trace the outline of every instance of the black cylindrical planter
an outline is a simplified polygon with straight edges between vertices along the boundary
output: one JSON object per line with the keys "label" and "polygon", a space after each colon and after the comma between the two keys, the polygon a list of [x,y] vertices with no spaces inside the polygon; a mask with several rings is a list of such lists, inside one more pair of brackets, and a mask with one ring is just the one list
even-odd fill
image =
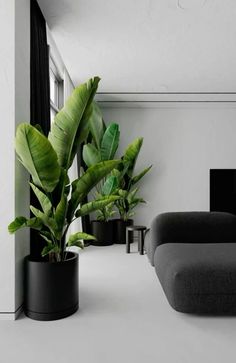
{"label": "black cylindrical planter", "polygon": [[99,221],[93,220],[95,221],[91,221],[91,232],[96,238],[96,242],[95,240],[91,241],[91,244],[97,246],[106,246],[111,245],[114,243],[113,240],[113,226],[112,221],[106,221],[108,222],[103,221]]}
{"label": "black cylindrical planter", "polygon": [[125,221],[121,219],[114,219],[113,222],[113,229],[114,239],[114,243],[119,244],[125,244],[126,242],[126,227],[129,226],[133,225],[134,221],[131,219],[127,219],[129,220]]}
{"label": "black cylindrical planter", "polygon": [[37,320],[54,320],[66,317],[74,313],[78,308],[78,254],[70,252],[68,252],[66,261],[56,262],[32,261],[28,255],[25,260],[25,303],[24,310],[26,315],[31,318]]}

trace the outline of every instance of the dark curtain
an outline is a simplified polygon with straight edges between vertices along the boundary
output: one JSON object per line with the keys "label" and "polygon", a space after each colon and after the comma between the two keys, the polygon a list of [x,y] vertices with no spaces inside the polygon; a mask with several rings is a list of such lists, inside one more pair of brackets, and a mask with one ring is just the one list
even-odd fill
{"label": "dark curtain", "polygon": [[[49,51],[47,43],[46,24],[44,17],[36,0],[31,0],[31,20],[30,59],[30,74],[31,78],[30,91],[30,103],[31,119],[30,121],[32,125],[39,124],[46,136],[48,134],[50,127],[50,91],[49,68]],[[41,250],[44,245],[44,241],[38,235],[34,230],[31,230],[30,243],[30,253],[32,257],[36,258],[40,257]],[[33,205],[37,205],[37,200],[31,192],[31,202]]]}

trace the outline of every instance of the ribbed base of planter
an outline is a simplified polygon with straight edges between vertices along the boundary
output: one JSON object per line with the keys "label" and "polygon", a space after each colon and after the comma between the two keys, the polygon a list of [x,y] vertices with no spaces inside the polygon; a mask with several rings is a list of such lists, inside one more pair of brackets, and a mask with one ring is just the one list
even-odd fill
{"label": "ribbed base of planter", "polygon": [[43,313],[35,312],[27,310],[24,311],[26,316],[30,318],[35,320],[42,321],[58,320],[69,316],[73,314],[78,310],[79,306],[77,303],[76,305],[70,308],[63,311],[57,312],[47,313]]}

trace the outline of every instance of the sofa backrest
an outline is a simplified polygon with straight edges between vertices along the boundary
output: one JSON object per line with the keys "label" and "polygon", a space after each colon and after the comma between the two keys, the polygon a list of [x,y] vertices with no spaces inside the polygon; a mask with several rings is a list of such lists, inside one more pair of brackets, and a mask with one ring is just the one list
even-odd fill
{"label": "sofa backrest", "polygon": [[145,245],[147,253],[151,263],[153,264],[153,259],[155,251],[158,245],[166,243],[217,243],[236,242],[236,216],[230,213],[218,212],[171,212],[169,213],[164,213],[157,216],[152,222],[150,230],[145,240]]}

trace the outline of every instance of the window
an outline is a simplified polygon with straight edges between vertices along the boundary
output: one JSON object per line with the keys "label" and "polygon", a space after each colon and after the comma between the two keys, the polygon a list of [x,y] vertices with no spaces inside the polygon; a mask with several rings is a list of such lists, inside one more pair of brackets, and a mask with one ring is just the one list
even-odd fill
{"label": "window", "polygon": [[54,61],[52,57],[50,55],[50,65],[49,63],[50,69],[50,107],[51,123],[59,110],[63,105],[63,79],[61,78],[57,68]]}

